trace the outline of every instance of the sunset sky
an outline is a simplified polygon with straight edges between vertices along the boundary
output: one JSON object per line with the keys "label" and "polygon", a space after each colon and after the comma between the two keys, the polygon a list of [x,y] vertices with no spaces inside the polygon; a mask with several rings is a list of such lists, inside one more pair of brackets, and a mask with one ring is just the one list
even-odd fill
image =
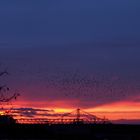
{"label": "sunset sky", "polygon": [[18,91],[21,95],[16,102],[12,105],[22,110],[26,108],[30,110],[35,108],[55,110],[57,112],[70,111],[76,108],[81,108],[90,112],[93,112],[101,116],[105,116],[111,119],[140,119],[140,26],[140,0],[119,0],[115,1],[111,0],[43,0],[26,0],[22,1],[16,0],[0,0],[0,64],[1,70],[7,69],[10,75],[1,77],[0,82],[2,86],[6,84],[10,87],[11,92]]}

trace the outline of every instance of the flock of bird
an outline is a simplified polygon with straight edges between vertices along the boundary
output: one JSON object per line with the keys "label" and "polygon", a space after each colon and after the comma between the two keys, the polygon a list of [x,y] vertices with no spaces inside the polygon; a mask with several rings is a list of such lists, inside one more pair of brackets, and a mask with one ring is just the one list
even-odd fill
{"label": "flock of bird", "polygon": [[74,97],[81,97],[90,98],[94,97],[94,99],[99,99],[101,100],[105,98],[113,98],[118,99],[126,96],[127,92],[129,87],[128,87],[124,84],[119,84],[122,83],[120,78],[114,80],[107,78],[109,77],[101,76],[91,76],[80,74],[82,73],[61,73],[60,75],[54,74],[48,76],[47,79],[47,87],[57,89],[61,95],[60,96],[63,94],[64,96],[69,97],[73,96]]}
{"label": "flock of bird", "polygon": [[[43,81],[46,83],[46,88],[50,88],[55,89],[59,92],[51,94],[60,94],[57,96],[60,96],[68,98],[80,98],[85,99],[83,98],[89,99],[94,101],[96,100],[100,100],[101,102],[104,100],[118,100],[123,98],[127,95],[130,88],[122,79],[118,78],[110,78],[112,77],[101,75],[103,76],[92,75],[80,73],[79,71],[74,71],[76,72],[63,72],[57,73],[51,72],[53,73],[47,73],[49,74],[43,77],[47,78]],[[6,96],[9,96],[5,94],[10,90],[8,87],[4,86],[0,86],[0,102],[7,102],[13,99],[16,99],[19,94],[17,93],[9,97]],[[6,71],[0,73],[0,77],[4,75],[9,73]]]}

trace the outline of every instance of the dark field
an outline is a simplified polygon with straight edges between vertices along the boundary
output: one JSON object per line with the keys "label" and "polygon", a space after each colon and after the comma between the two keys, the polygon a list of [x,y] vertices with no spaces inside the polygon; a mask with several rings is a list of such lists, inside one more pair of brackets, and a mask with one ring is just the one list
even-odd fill
{"label": "dark field", "polygon": [[90,140],[140,140],[140,125],[112,125],[114,124],[102,125],[79,124],[59,125],[61,124],[53,125],[23,125],[18,124],[14,125],[1,125],[0,128],[0,139],[5,139],[3,140],[12,139],[35,139],[42,140],[40,139],[51,140],[77,140],[81,139]]}

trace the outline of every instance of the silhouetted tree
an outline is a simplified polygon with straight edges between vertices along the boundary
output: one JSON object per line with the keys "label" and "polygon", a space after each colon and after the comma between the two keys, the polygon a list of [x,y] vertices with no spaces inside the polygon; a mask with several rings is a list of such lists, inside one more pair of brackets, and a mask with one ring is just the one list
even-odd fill
{"label": "silhouetted tree", "polygon": [[[14,93],[9,97],[7,97],[6,93],[10,90],[9,87],[8,87],[5,85],[0,85],[0,103],[4,102],[8,102],[12,100],[12,99],[16,99],[17,97],[18,95],[19,97],[19,93]],[[0,77],[5,76],[3,75],[8,75],[9,74],[6,70],[1,72],[0,73]]]}

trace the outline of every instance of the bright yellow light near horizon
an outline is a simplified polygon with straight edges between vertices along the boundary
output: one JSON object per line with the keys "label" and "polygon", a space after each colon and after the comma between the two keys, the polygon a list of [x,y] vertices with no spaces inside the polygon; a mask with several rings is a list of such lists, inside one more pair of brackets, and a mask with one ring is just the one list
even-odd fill
{"label": "bright yellow light near horizon", "polygon": [[51,110],[57,113],[67,113],[72,111],[76,109],[74,108],[56,108],[52,107],[48,107],[46,108],[38,108],[38,109]]}
{"label": "bright yellow light near horizon", "polygon": [[1,111],[0,110],[0,115],[4,115],[5,113]]}
{"label": "bright yellow light near horizon", "polygon": [[67,113],[72,111],[74,109],[64,108],[54,108],[54,111],[57,113]]}

